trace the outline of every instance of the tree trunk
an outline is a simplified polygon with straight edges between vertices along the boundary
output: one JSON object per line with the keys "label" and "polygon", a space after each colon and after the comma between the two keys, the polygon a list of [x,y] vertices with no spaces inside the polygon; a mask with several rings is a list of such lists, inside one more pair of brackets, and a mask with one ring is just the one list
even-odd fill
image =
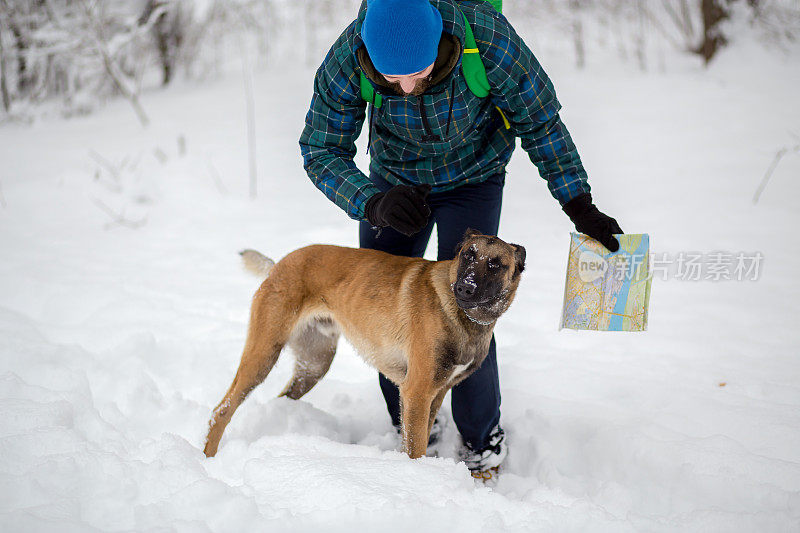
{"label": "tree trunk", "polygon": [[707,65],[720,48],[727,43],[727,39],[720,29],[719,25],[730,16],[728,7],[732,0],[701,0],[701,9],[704,27],[703,42],[693,51],[702,56]]}
{"label": "tree trunk", "polygon": [[3,107],[6,113],[10,112],[10,108],[11,104],[8,89],[6,74],[5,56],[2,38],[4,37],[0,31],[0,95],[2,98]]}
{"label": "tree trunk", "polygon": [[573,39],[575,48],[576,60],[576,65],[578,69],[583,69],[585,65],[585,57],[584,34],[582,23],[582,4],[581,0],[570,0],[570,5],[572,20]]}
{"label": "tree trunk", "polygon": [[10,30],[14,38],[17,55],[17,90],[20,95],[24,95],[31,84],[29,77],[27,58],[28,49],[30,45],[26,36],[20,26],[12,15],[8,20]]}
{"label": "tree trunk", "polygon": [[158,54],[162,75],[162,85],[166,86],[172,81],[179,53],[185,39],[183,22],[184,14],[180,3],[167,3],[162,0],[149,0],[137,22],[141,26],[150,22],[151,17],[155,17],[151,30]]}

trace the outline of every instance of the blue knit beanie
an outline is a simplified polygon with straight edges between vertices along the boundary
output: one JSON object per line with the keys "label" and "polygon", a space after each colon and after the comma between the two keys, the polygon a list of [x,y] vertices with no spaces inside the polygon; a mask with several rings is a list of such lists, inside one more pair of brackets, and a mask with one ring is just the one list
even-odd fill
{"label": "blue knit beanie", "polygon": [[366,15],[362,26],[361,35],[373,65],[380,73],[388,75],[405,75],[419,72],[427,68],[436,60],[443,27],[441,15],[435,7],[427,0],[368,0]]}

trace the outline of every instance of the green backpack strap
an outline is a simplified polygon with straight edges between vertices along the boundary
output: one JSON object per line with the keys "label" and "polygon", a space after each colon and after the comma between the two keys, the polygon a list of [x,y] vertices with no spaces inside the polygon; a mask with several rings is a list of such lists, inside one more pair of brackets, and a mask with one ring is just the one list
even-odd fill
{"label": "green backpack strap", "polygon": [[[465,48],[463,52],[462,65],[462,70],[466,79],[467,84],[473,94],[481,98],[489,95],[490,87],[483,62],[480,58],[476,42],[470,25],[465,15],[462,13],[464,19],[465,29]],[[487,0],[497,12],[502,13],[502,6],[503,0]]]}
{"label": "green backpack strap", "polygon": [[490,91],[490,87],[484,64],[481,59],[473,33],[465,15],[461,14],[464,18],[465,30],[465,47],[463,51],[462,64],[462,70],[469,88],[473,94],[481,98],[488,96]]}
{"label": "green backpack strap", "polygon": [[[465,26],[465,47],[463,51],[462,64],[462,71],[469,89],[476,96],[480,98],[488,97],[490,90],[490,86],[484,65],[480,57],[474,35],[468,22],[465,15],[463,15]],[[505,129],[510,129],[511,125],[504,113],[498,106],[495,106],[502,118]],[[502,0],[489,0],[498,11],[501,11],[502,5]]]}

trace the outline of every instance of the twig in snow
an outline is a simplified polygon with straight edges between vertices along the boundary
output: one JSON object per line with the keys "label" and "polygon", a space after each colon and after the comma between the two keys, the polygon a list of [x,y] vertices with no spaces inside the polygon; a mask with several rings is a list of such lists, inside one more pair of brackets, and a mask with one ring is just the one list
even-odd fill
{"label": "twig in snow", "polygon": [[[124,162],[118,166],[114,164],[94,150],[90,149],[89,156],[101,167],[105,169],[111,178],[110,182],[111,188],[114,192],[120,192],[122,188],[121,181],[120,170],[124,167]],[[95,176],[96,180],[102,175],[98,172]]]}
{"label": "twig in snow", "polygon": [[784,156],[789,153],[800,153],[800,144],[793,147],[785,147],[778,151],[774,157],[767,171],[753,197],[753,205],[757,204],[762,193],[775,170],[777,166]]}
{"label": "twig in snow", "polygon": [[209,171],[214,182],[218,190],[222,194],[227,194],[227,190],[223,183],[220,175],[218,171],[211,161],[210,159],[208,162]]}
{"label": "twig in snow", "polygon": [[117,179],[119,174],[116,167],[109,161],[93,149],[90,149],[89,152],[90,157],[96,161],[99,164],[104,167]]}
{"label": "twig in snow", "polygon": [[154,156],[162,165],[166,163],[168,160],[168,156],[164,150],[159,147],[156,147],[153,151]]}
{"label": "twig in snow", "polygon": [[123,214],[117,213],[98,199],[94,198],[92,202],[108,215],[111,217],[112,221],[104,226],[104,229],[108,229],[114,225],[119,225],[133,229],[136,229],[143,226],[146,222],[146,217],[136,221],[125,218]]}

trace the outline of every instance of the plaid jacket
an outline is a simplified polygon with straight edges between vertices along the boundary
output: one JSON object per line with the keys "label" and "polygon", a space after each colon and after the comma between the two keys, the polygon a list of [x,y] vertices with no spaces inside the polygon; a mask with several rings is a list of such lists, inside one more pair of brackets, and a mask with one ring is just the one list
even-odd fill
{"label": "plaid jacket", "polygon": [[[434,193],[469,183],[480,182],[504,169],[515,147],[515,137],[520,137],[521,145],[548,184],[550,192],[562,205],[577,195],[590,191],[585,170],[569,133],[559,117],[560,107],[552,83],[532,53],[505,18],[484,1],[430,0],[442,15],[444,31],[456,37],[463,47],[465,30],[462,13],[466,16],[473,31],[491,88],[490,97],[478,98],[468,88],[459,63],[449,76],[429,89],[420,97],[403,97],[383,92],[383,106],[371,109],[370,171],[395,184],[432,184]],[[359,67],[355,51],[363,45],[360,32],[365,13],[365,2],[356,18],[334,43],[315,76],[313,96],[300,142],[305,169],[315,185],[353,219],[364,219],[366,199],[379,191],[354,164],[355,144],[366,116],[366,104],[360,94]],[[512,126],[507,130],[495,106],[502,110]]]}

